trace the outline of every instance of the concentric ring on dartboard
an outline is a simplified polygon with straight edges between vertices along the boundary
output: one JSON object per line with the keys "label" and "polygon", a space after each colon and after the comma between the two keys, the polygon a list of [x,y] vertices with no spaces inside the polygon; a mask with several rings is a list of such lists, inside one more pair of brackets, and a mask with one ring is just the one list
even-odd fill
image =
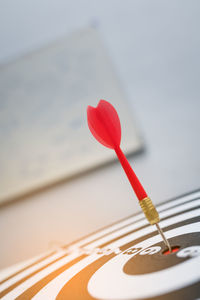
{"label": "concentric ring on dartboard", "polygon": [[[138,270],[135,270],[136,275],[134,275],[134,270],[128,269],[129,273],[123,271],[129,262],[130,264],[130,259],[140,254],[144,250],[152,246],[156,246],[160,241],[160,236],[157,235],[135,245],[134,247],[141,249],[139,254],[138,253],[130,255],[123,252],[123,253],[112,259],[98,270],[89,281],[88,290],[93,297],[99,299],[141,299],[158,296],[186,286],[188,286],[198,281],[200,274],[196,267],[200,264],[200,256],[190,258],[178,258],[175,253],[175,262],[169,262],[169,257],[164,257],[158,261],[163,266],[154,266],[154,270],[150,273],[147,266],[147,271],[144,270],[140,272],[140,264],[136,263],[141,261],[136,259],[135,264],[131,264]],[[184,231],[185,235],[200,232],[200,222],[185,225],[166,232],[166,234],[169,239],[173,237],[181,236]],[[148,254],[145,255],[144,260],[148,261]],[[158,252],[152,255],[159,257]],[[113,279],[108,282],[109,278]],[[184,276],[180,276],[180,274],[184,274]],[[155,264],[156,259],[154,261]]]}
{"label": "concentric ring on dartboard", "polygon": [[[63,299],[95,299],[91,296],[95,290],[97,299],[104,299],[97,295],[97,291],[91,283],[99,271],[114,261],[118,261],[124,252],[129,248],[133,247],[137,244],[143,243],[149,239],[158,237],[154,227],[148,225],[142,214],[139,214],[125,219],[72,244],[68,247],[64,246],[63,249],[58,251],[47,257],[45,256],[38,261],[37,258],[31,265],[24,263],[22,270],[15,268],[14,274],[10,271],[4,272],[1,278],[3,281],[3,299]],[[162,218],[161,225],[168,233],[176,228],[183,228],[199,221],[200,192],[198,191],[173,200],[159,206],[158,209]],[[196,281],[176,288],[169,293],[170,289],[159,291],[162,295],[162,299],[172,299],[175,294],[177,299],[189,299],[183,296],[187,294],[187,290],[190,290],[190,294],[197,298],[200,295],[194,294],[197,289]],[[105,251],[95,252],[95,248],[105,249],[105,247],[113,249],[105,255]],[[114,298],[110,293],[110,299],[125,299],[126,294],[122,290],[121,298]],[[88,285],[94,291],[88,293]],[[127,274],[121,270],[127,276],[134,277],[134,275]],[[196,258],[183,260],[185,262],[192,260]],[[159,239],[155,245],[159,246],[160,241]],[[169,267],[160,271],[166,271],[170,269]],[[113,276],[118,273],[113,270]],[[107,287],[111,291],[111,284]],[[151,270],[146,273],[151,275]],[[100,290],[105,288],[101,285]],[[95,253],[89,255],[90,251]],[[80,251],[80,247],[85,248]],[[135,299],[132,295],[130,299]],[[185,263],[179,263],[180,266]],[[156,298],[159,299],[159,293]],[[86,247],[87,251],[84,253]]]}
{"label": "concentric ring on dartboard", "polygon": [[[131,257],[130,258],[123,267],[123,272],[128,275],[138,275],[149,274],[149,273],[161,271],[184,262],[189,259],[191,254],[195,257],[195,253],[188,253],[188,255],[180,255],[176,252],[182,253],[188,249],[196,249],[196,255],[198,255],[197,249],[200,249],[200,245],[197,245],[197,243],[199,232],[191,232],[193,233],[178,235],[168,239],[171,245],[175,245],[176,244],[180,245],[177,251],[167,255],[166,257],[163,257],[163,241],[160,241],[152,246],[144,249],[140,248],[139,249],[134,247],[130,248],[123,253]],[[135,266],[140,266],[136,269]]]}

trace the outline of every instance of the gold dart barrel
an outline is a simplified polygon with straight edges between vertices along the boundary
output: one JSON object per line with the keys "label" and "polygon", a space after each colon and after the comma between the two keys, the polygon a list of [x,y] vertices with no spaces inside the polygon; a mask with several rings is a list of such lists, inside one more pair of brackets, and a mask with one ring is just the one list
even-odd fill
{"label": "gold dart barrel", "polygon": [[148,197],[144,198],[143,200],[139,201],[139,203],[147,219],[151,225],[153,225],[159,222],[160,220],[159,215],[157,211],[150,198]]}
{"label": "gold dart barrel", "polygon": [[163,232],[158,223],[159,223],[160,220],[159,215],[157,211],[150,198],[148,196],[140,201],[139,202],[142,209],[147,219],[151,225],[156,225],[157,228],[165,244],[171,253],[171,247],[168,240],[166,238]]}

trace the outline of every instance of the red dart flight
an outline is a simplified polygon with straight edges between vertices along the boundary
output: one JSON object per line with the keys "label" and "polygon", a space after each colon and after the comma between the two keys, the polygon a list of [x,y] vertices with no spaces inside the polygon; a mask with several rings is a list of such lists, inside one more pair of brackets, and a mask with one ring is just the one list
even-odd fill
{"label": "red dart flight", "polygon": [[123,168],[137,197],[139,201],[140,201],[148,196],[130,165],[120,147],[121,139],[121,126],[119,118],[117,112],[113,106],[108,102],[104,100],[100,100],[96,108],[88,106],[87,111],[88,125],[90,130],[93,135],[100,143],[109,148],[114,149]]}

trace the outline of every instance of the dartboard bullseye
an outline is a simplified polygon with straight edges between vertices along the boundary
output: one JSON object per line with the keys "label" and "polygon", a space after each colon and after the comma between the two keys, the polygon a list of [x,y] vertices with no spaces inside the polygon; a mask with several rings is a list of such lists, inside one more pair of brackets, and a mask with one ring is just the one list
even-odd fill
{"label": "dartboard bullseye", "polygon": [[0,273],[0,299],[32,299],[36,300],[49,299],[92,300],[96,299],[107,300],[153,299],[158,300],[196,300],[200,298],[200,190],[172,200],[157,207],[161,218],[161,225],[174,251],[168,253],[156,229],[147,222],[142,213],[125,219],[76,242],[69,246],[63,245],[60,250],[44,254]]}

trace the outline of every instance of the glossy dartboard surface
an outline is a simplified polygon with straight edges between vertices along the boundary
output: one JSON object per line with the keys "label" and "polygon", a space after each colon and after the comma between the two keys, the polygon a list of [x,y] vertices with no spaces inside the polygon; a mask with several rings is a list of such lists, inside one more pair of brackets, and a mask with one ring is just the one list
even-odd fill
{"label": "glossy dartboard surface", "polygon": [[96,299],[109,300],[153,299],[158,300],[195,300],[200,299],[200,191],[196,191],[163,203],[157,207],[161,218],[160,224],[172,246],[180,248],[177,252],[167,255],[163,255],[164,246],[154,226],[149,225],[142,213],[129,217],[84,238],[70,245],[65,245],[57,250],[48,252],[22,263],[2,271],[0,275],[0,298],[5,299],[32,299],[37,300],[42,299],[47,300],[51,299],[88,300]]}

